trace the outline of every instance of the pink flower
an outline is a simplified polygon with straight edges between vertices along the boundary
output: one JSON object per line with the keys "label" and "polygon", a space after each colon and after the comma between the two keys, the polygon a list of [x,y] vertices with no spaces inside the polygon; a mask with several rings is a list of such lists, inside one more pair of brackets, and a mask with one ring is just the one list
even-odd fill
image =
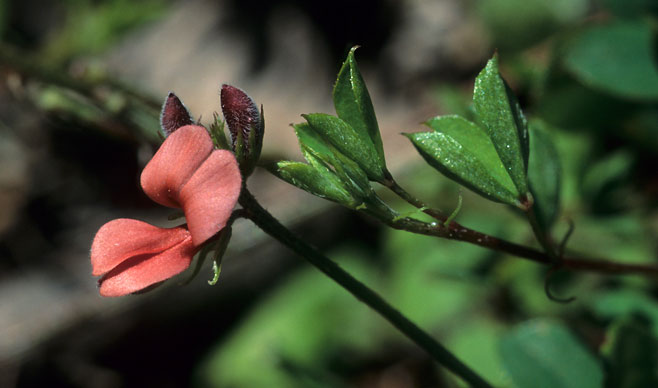
{"label": "pink flower", "polygon": [[200,245],[224,227],[237,201],[241,186],[241,177],[236,160],[231,152],[224,150],[214,150],[212,140],[204,127],[188,125],[180,128],[170,135],[144,169],[141,176],[141,185],[147,195],[156,202],[165,206],[183,209],[194,244]]}
{"label": "pink flower", "polygon": [[188,268],[193,257],[203,244],[225,226],[239,197],[242,180],[236,159],[231,152],[224,150],[215,150],[211,139],[205,128],[194,125],[185,125],[171,133],[142,172],[141,185],[147,195],[156,202],[168,207],[181,208],[187,220],[187,228],[181,226],[169,229],[159,228],[137,220],[117,219],[105,224],[97,233],[92,244],[91,254],[92,272],[94,276],[103,276],[100,280],[100,294],[104,296],[120,296],[135,292],[174,276]]}

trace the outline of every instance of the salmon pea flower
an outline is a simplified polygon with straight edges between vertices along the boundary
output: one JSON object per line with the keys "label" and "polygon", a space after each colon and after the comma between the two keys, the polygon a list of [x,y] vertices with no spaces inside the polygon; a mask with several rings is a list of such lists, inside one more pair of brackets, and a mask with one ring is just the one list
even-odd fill
{"label": "salmon pea flower", "polygon": [[212,140],[205,128],[194,125],[187,125],[178,129],[168,137],[144,169],[141,176],[141,184],[144,191],[153,201],[165,206],[183,209],[194,244],[200,245],[224,227],[231,214],[239,196],[242,180],[236,159],[230,151],[214,149]]}
{"label": "salmon pea flower", "polygon": [[91,252],[92,274],[100,277],[100,294],[104,296],[119,296],[133,293],[174,276],[188,268],[194,256],[203,243],[220,231],[227,223],[240,194],[242,179],[236,159],[230,151],[214,149],[212,141],[205,128],[195,125],[185,125],[172,132],[142,172],[141,179],[142,188],[150,198],[161,205],[182,209],[187,221],[187,227],[161,228],[136,220],[120,219],[111,221],[100,228],[93,241]]}

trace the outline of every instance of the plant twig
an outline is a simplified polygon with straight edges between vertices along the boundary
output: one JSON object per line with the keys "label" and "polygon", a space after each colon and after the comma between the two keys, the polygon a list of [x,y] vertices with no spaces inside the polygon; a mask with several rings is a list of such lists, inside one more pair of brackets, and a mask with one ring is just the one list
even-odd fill
{"label": "plant twig", "polygon": [[446,222],[447,217],[443,215],[441,211],[436,209],[433,209],[423,202],[410,194],[399,185],[393,178],[389,176],[386,180],[382,181],[381,184],[385,186],[407,202],[413,206],[419,209],[430,216],[442,222]]}
{"label": "plant twig", "polygon": [[[447,228],[440,224],[432,224],[409,218],[403,218],[396,221],[382,220],[388,225],[393,228],[419,234],[466,242],[546,265],[554,265],[553,259],[545,253],[539,250],[485,234],[463,226],[453,221]],[[605,274],[627,275],[631,274],[658,278],[658,266],[652,265],[620,263],[603,259],[591,258],[584,258],[564,256],[561,264],[563,269],[567,269]]]}
{"label": "plant twig", "polygon": [[[379,218],[382,222],[395,229],[407,231],[413,233],[455,240],[469,243],[546,265],[556,265],[556,259],[553,255],[536,249],[502,239],[471,229],[453,221],[445,226],[446,217],[440,214],[439,210],[425,209],[426,213],[443,222],[440,223],[428,223],[410,218],[401,218],[393,220]],[[585,258],[564,256],[560,253],[560,268],[569,270],[621,275],[637,275],[658,278],[658,266],[653,265],[621,263],[600,258]],[[409,194],[391,178],[389,183],[384,185],[407,202],[418,208],[427,207],[424,203]]]}
{"label": "plant twig", "polygon": [[474,387],[492,387],[486,381],[467,366],[442,345],[389,304],[380,296],[344,270],[337,264],[326,257],[315,248],[297,237],[285,227],[260,205],[250,192],[245,187],[242,191],[239,202],[245,210],[248,218],[264,231],[304,258],[316,267],[382,316],[405,335],[428,353],[439,363],[444,366]]}

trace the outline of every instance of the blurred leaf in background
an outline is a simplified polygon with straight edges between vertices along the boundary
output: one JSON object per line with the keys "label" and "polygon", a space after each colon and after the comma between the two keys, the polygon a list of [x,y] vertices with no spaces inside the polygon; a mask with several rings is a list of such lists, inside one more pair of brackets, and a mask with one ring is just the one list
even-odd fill
{"label": "blurred leaf in background", "polygon": [[522,49],[536,43],[562,28],[579,20],[587,11],[589,1],[585,0],[488,0],[476,2],[477,15],[481,18],[491,35],[493,46],[504,52]]}
{"label": "blurred leaf in background", "polygon": [[637,388],[658,386],[658,343],[651,333],[650,322],[640,316],[632,315],[618,319],[613,323],[606,334],[606,342],[602,348],[602,352],[606,360],[607,374],[605,381],[605,388],[621,387],[628,388]]}
{"label": "blurred leaf in background", "polygon": [[503,362],[510,374],[516,386],[520,388],[550,388],[554,387],[575,388],[596,388],[601,387],[603,380],[603,368],[592,354],[560,323],[549,320],[535,320],[521,324],[503,337],[500,343],[500,351]]}
{"label": "blurred leaf in background", "polygon": [[164,0],[149,0],[136,2],[128,0],[93,1],[89,0],[67,0],[62,3],[66,11],[62,26],[53,33],[42,52],[43,59],[55,65],[64,63],[74,56],[99,54],[114,44],[134,28],[144,27],[146,23],[156,20],[162,16],[167,8],[168,2]]}
{"label": "blurred leaf in background", "polygon": [[658,100],[658,73],[652,53],[651,31],[648,23],[641,20],[636,21],[620,21],[599,25],[586,26],[583,30],[573,36],[567,46],[564,58],[564,65],[579,81],[588,86],[622,97],[641,100]]}
{"label": "blurred leaf in background", "polygon": [[[306,267],[285,281],[277,290],[270,293],[229,337],[225,343],[219,344],[199,367],[198,377],[202,385],[252,387],[305,387],[310,386],[337,387],[345,385],[339,375],[330,371],[328,366],[333,358],[347,362],[368,351],[372,352],[377,350],[381,322],[348,293],[315,269]],[[349,248],[333,256],[353,274],[370,285],[377,284],[373,271],[358,259],[368,256],[363,252]]]}

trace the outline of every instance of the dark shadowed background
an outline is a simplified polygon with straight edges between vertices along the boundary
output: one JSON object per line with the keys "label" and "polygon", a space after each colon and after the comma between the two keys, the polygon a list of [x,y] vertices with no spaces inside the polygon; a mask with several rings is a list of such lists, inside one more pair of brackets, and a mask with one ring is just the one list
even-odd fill
{"label": "dark shadowed background", "polygon": [[[366,307],[245,221],[237,222],[218,285],[209,287],[210,263],[186,286],[187,272],[148,294],[111,299],[99,297],[89,262],[89,246],[97,229],[112,218],[136,218],[165,227],[170,211],[151,203],[139,188],[139,174],[158,146],[158,108],[169,91],[174,91],[202,124],[208,124],[219,107],[220,84],[238,85],[264,106],[266,126],[263,159],[301,159],[291,123],[301,122],[300,113],[333,112],[331,91],[338,69],[352,45],[372,97],[382,133],[388,165],[401,182],[436,207],[451,212],[463,195],[459,222],[524,244],[534,244],[531,231],[517,213],[463,190],[424,164],[402,133],[423,130],[421,123],[436,114],[469,114],[473,80],[497,48],[501,69],[529,116],[542,122],[554,138],[562,164],[561,213],[553,233],[562,237],[572,219],[577,226],[568,248],[590,256],[655,264],[658,238],[658,83],[655,3],[650,0],[459,0],[274,1],[68,0],[64,1],[0,0],[0,387],[206,387],[454,387],[460,384]],[[658,300],[655,279],[558,273],[552,283],[557,294],[578,297],[568,306],[549,301],[543,290],[546,268],[471,246],[388,230],[374,222],[309,195],[258,169],[250,181],[251,191],[281,220],[338,261],[438,338],[496,386],[525,386],[517,373],[534,369],[514,362],[545,356],[547,369],[531,375],[548,386],[616,386],[632,372],[637,387],[657,385]],[[534,334],[556,345],[535,349],[527,344],[543,344]],[[412,211],[383,193],[400,211]]]}

